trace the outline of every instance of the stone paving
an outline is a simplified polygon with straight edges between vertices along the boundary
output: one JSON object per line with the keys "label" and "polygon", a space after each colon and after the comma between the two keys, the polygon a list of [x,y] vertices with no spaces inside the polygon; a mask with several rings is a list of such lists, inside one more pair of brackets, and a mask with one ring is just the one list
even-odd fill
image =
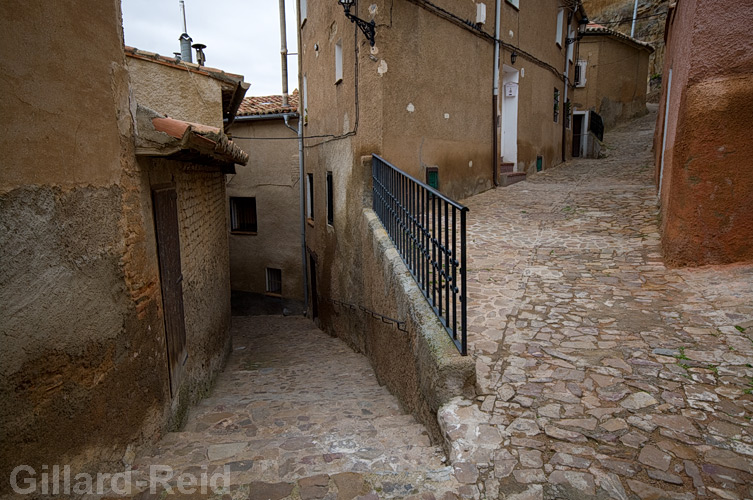
{"label": "stone paving", "polygon": [[600,498],[629,499],[753,498],[753,267],[749,265],[668,270],[663,264],[659,243],[657,199],[650,151],[655,117],[653,112],[606,135],[608,158],[578,160],[543,172],[509,188],[493,190],[466,200],[469,207],[469,344],[477,364],[479,398],[474,403],[458,400],[440,410],[439,421],[451,449],[451,461],[479,471],[475,495],[488,498]]}
{"label": "stone paving", "polygon": [[265,316],[245,317],[233,316],[233,350],[225,370],[219,377],[211,395],[192,408],[183,431],[169,433],[158,443],[141,451],[132,463],[133,483],[146,480],[152,465],[172,468],[172,478],[153,495],[148,489],[133,495],[139,498],[163,498],[170,489],[171,494],[184,497],[177,488],[178,478],[185,473],[210,477],[229,466],[229,486],[213,497],[231,499],[275,500],[283,498],[302,499],[402,498],[441,499],[446,492],[462,491],[463,486],[458,484],[441,448],[431,444],[425,428],[400,409],[398,402],[377,380],[366,358],[354,352],[343,342],[320,331],[311,321],[301,317]]}

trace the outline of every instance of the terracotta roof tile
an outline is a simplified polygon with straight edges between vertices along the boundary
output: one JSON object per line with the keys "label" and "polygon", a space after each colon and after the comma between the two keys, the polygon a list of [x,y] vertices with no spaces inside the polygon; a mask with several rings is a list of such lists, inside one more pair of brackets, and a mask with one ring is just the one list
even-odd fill
{"label": "terracotta roof tile", "polygon": [[609,28],[597,23],[589,23],[586,28],[586,35],[603,35],[612,36],[627,42],[635,44],[652,52],[655,50],[650,43],[641,41],[624,34],[618,31]]}
{"label": "terracotta roof tile", "polygon": [[289,107],[286,108],[282,106],[282,95],[260,96],[252,96],[244,98],[237,112],[237,116],[246,116],[291,113],[297,112],[299,101],[299,93],[296,88],[289,96]]}

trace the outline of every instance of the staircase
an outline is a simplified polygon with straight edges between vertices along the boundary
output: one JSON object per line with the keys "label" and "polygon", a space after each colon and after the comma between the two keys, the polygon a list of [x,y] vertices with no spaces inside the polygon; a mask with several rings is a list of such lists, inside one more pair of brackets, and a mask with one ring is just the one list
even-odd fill
{"label": "staircase", "polygon": [[501,160],[498,168],[499,176],[499,184],[504,187],[507,187],[515,183],[523,181],[526,179],[526,172],[514,172],[514,163],[509,162],[505,162]]}
{"label": "staircase", "polygon": [[[397,399],[379,384],[367,359],[353,351],[341,341],[322,332],[308,319],[300,317],[266,316],[234,317],[233,322],[233,351],[211,394],[191,409],[183,430],[166,434],[159,442],[142,450],[133,463],[133,470],[148,477],[150,466],[158,464],[172,467],[176,477],[183,472],[220,471],[229,465],[231,489],[245,490],[258,493],[265,498],[301,494],[305,488],[318,488],[323,497],[354,498],[343,493],[355,489],[359,495],[381,489],[384,498],[402,498],[414,490],[440,493],[456,490],[458,485],[440,447],[432,445],[425,428],[401,409]],[[282,496],[271,495],[270,488],[287,494]]]}

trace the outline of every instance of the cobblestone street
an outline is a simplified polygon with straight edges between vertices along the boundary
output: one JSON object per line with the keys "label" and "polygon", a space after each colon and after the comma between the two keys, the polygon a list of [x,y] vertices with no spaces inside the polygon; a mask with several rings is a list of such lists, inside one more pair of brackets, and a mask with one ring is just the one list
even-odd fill
{"label": "cobblestone street", "polygon": [[[230,466],[230,487],[223,498],[263,500],[292,499],[412,498],[418,500],[473,498],[545,499],[632,499],[753,498],[753,365],[753,265],[670,270],[662,264],[650,147],[655,116],[653,112],[606,135],[607,159],[579,160],[545,171],[511,187],[487,192],[469,199],[469,347],[477,367],[477,401],[455,399],[439,411],[438,419],[450,456],[431,443],[425,429],[401,410],[397,400],[379,385],[367,360],[301,317],[263,316],[233,318],[233,352],[211,395],[190,410],[184,431],[171,433],[133,459],[135,482],[153,465],[169,465],[175,473],[212,474]],[[145,490],[138,498],[154,498]]]}
{"label": "cobblestone street", "polygon": [[[477,363],[479,401],[473,406],[459,400],[439,413],[448,434],[454,436],[452,460],[474,464],[482,473],[477,483],[482,495],[522,493],[508,498],[697,498],[753,498],[753,395],[753,265],[667,270],[661,260],[651,147],[655,116],[654,112],[606,134],[608,159],[576,161],[538,174],[512,187],[490,191],[466,200],[469,213],[469,342]],[[484,443],[472,436],[479,428],[497,430]]]}
{"label": "cobblestone street", "polygon": [[[433,493],[439,499],[444,492],[454,492],[463,487],[457,483],[440,447],[431,445],[425,428],[400,409],[397,399],[378,383],[366,358],[354,352],[343,342],[324,333],[306,318],[275,316],[233,316],[234,350],[211,395],[192,408],[184,431],[169,433],[155,446],[142,452],[133,465],[135,482],[144,480],[151,466],[167,466],[173,470],[173,478],[166,482],[177,495],[177,479],[182,473],[214,475],[228,465],[230,469],[230,487],[223,498],[260,500],[329,498],[350,499],[365,495],[366,500],[380,497],[407,498],[416,493]],[[161,498],[164,488],[155,495],[146,490],[137,498]]]}

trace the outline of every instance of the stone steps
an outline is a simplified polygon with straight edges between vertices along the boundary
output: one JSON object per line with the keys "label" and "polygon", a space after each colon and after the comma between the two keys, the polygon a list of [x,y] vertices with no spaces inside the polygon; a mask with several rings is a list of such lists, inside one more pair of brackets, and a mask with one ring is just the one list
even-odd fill
{"label": "stone steps", "polygon": [[440,447],[432,445],[426,429],[402,409],[395,397],[379,384],[366,358],[354,352],[339,340],[322,333],[304,318],[284,317],[234,317],[234,349],[224,372],[219,376],[211,395],[191,409],[183,430],[166,434],[158,443],[142,449],[133,463],[135,474],[147,477],[152,466],[169,466],[177,475],[183,472],[222,472],[229,465],[231,490],[244,492],[239,498],[256,498],[254,492],[294,489],[303,498],[304,488],[313,487],[332,492],[341,490],[335,479],[346,473],[362,486],[364,495],[374,488],[395,492],[379,498],[403,498],[420,483],[422,492],[456,491],[459,487]]}
{"label": "stone steps", "polygon": [[526,172],[509,172],[500,174],[500,183],[502,187],[507,187],[518,182],[526,181]]}

